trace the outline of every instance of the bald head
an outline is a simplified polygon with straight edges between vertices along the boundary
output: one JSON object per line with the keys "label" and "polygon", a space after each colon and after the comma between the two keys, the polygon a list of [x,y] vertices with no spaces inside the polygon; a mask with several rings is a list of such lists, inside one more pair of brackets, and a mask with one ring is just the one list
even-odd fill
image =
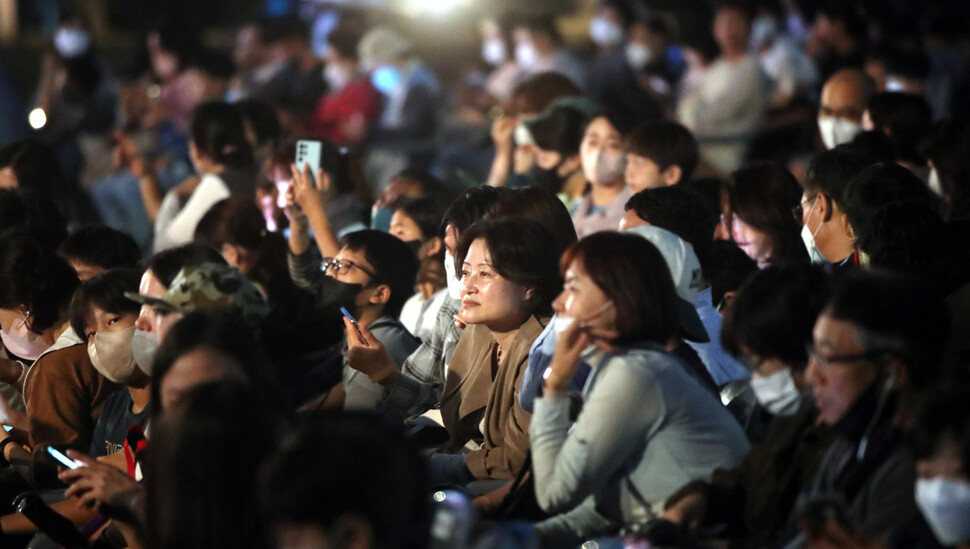
{"label": "bald head", "polygon": [[862,117],[866,107],[868,82],[867,78],[861,70],[848,68],[837,71],[825,83],[822,92],[820,111],[820,116],[832,116],[861,123]]}
{"label": "bald head", "polygon": [[869,82],[863,72],[857,69],[841,69],[831,76],[823,86],[819,114],[819,127],[822,138],[827,148],[831,149],[838,145],[850,142],[861,129],[861,123],[871,89]]}

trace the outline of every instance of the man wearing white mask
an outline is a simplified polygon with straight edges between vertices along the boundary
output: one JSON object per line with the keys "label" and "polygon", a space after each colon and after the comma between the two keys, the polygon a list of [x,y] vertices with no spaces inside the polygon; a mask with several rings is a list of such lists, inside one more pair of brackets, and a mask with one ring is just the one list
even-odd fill
{"label": "man wearing white mask", "polygon": [[872,86],[865,75],[858,69],[841,69],[831,76],[823,86],[819,110],[818,123],[821,138],[827,150],[849,142],[862,131],[862,121],[868,99],[872,92]]}
{"label": "man wearing white mask", "polygon": [[796,216],[800,216],[803,224],[801,236],[813,263],[833,266],[838,270],[858,265],[858,257],[853,247],[853,234],[847,217],[842,208],[845,190],[852,178],[870,164],[867,158],[845,147],[838,147],[830,151],[823,151],[815,156],[809,166],[803,186],[804,190],[800,206],[796,208]]}
{"label": "man wearing white mask", "polygon": [[600,115],[592,118],[584,133],[580,148],[580,155],[582,170],[591,187],[589,192],[583,199],[573,213],[573,221],[579,238],[600,231],[615,231],[625,213],[624,207],[631,194],[623,179],[626,165],[621,133],[607,115]]}

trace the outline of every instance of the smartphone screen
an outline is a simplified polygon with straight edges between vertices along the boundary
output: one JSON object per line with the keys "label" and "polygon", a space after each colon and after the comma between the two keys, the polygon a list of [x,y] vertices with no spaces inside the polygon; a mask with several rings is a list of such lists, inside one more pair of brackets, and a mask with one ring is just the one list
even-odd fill
{"label": "smartphone screen", "polygon": [[286,207],[286,194],[292,184],[292,180],[287,180],[283,181],[276,181],[275,185],[277,189],[277,206],[282,209]]}
{"label": "smartphone screen", "polygon": [[54,448],[49,446],[47,449],[49,454],[58,461],[66,467],[70,469],[76,469],[81,466],[76,462],[65,455],[65,454]]}

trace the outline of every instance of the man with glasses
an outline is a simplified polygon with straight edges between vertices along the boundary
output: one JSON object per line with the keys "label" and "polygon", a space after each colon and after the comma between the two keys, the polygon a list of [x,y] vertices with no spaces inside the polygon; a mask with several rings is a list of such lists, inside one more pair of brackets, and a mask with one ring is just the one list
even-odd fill
{"label": "man with glasses", "polygon": [[826,149],[832,149],[839,145],[849,143],[862,129],[862,120],[873,86],[867,77],[859,69],[847,68],[836,72],[826,81],[822,89],[818,118],[819,131]]}
{"label": "man with glasses", "polygon": [[[383,231],[363,230],[347,234],[340,243],[340,248],[335,257],[324,259],[321,267],[325,275],[345,284],[361,285],[361,289],[356,295],[353,308],[348,307],[360,326],[365,327],[387,350],[394,364],[399,368],[406,358],[421,344],[399,321],[398,317],[405,302],[413,293],[418,264],[414,253],[399,239]],[[345,409],[377,409],[384,398],[384,391],[381,385],[370,380],[368,376],[351,368],[344,358],[342,383],[332,390],[325,401],[325,406],[337,406],[342,404]]]}
{"label": "man with glasses", "polygon": [[[912,487],[915,481],[915,463],[902,443],[901,428],[913,418],[913,405],[926,387],[939,377],[942,355],[948,330],[948,318],[939,291],[897,273],[856,271],[836,282],[836,289],[816,323],[805,378],[811,386],[820,421],[831,428],[835,437],[810,483],[804,486],[790,522],[791,541],[798,546],[807,538],[809,542],[831,543],[833,536],[862,536],[883,541],[918,514]],[[795,535],[794,524],[798,524],[801,532]]]}
{"label": "man with glasses", "polygon": [[[913,404],[928,385],[938,378],[948,322],[941,294],[912,279],[888,272],[855,270],[840,277],[814,326],[805,374],[817,411],[805,410],[806,415],[816,414],[815,428],[794,429],[791,422],[811,420],[800,415],[777,418],[738,469],[714,472],[712,482],[686,485],[667,501],[664,518],[691,528],[699,528],[752,547],[802,547],[808,542],[809,546],[858,547],[862,538],[884,541],[917,515],[914,499],[915,466],[901,439],[900,426],[912,418]],[[770,497],[759,516],[746,513],[748,499]],[[835,534],[842,539],[826,539]]]}
{"label": "man with glasses", "polygon": [[845,146],[841,146],[834,149],[821,152],[812,159],[805,178],[802,200],[792,213],[803,225],[801,237],[814,264],[831,264],[837,271],[858,265],[858,256],[853,247],[853,234],[844,210],[844,196],[845,190],[852,178],[874,162]]}

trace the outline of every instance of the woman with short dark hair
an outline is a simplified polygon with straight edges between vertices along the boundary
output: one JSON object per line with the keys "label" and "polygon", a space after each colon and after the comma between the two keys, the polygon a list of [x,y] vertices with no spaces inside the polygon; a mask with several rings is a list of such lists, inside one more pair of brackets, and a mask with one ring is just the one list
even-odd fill
{"label": "woman with short dark hair", "polygon": [[[558,255],[549,231],[536,221],[519,218],[507,218],[475,224],[462,234],[456,251],[456,267],[461,278],[462,304],[457,316],[466,326],[450,363],[440,407],[444,424],[451,439],[432,459],[432,483],[437,484],[466,484],[476,480],[514,478],[521,468],[528,451],[528,427],[531,415],[518,404],[518,395],[527,364],[530,347],[550,319],[552,299],[562,287],[557,267]],[[463,455],[460,450],[472,439],[482,447]]]}
{"label": "woman with short dark hair", "polygon": [[[544,511],[558,515],[536,526],[545,546],[562,546],[593,535],[614,533],[621,528],[639,527],[653,516],[653,509],[684,483],[709,476],[713,470],[737,465],[750,447],[742,430],[722,404],[688,375],[682,366],[663,349],[677,333],[676,293],[663,257],[653,244],[636,235],[602,232],[585,238],[565,252],[561,266],[567,282],[554,305],[560,320],[572,319],[558,338],[553,361],[546,374],[545,394],[536,400],[530,434],[537,501]],[[583,393],[584,405],[574,425],[570,424],[570,400],[565,392],[582,358],[594,367]]]}
{"label": "woman with short dark hair", "polygon": [[729,179],[725,187],[723,221],[732,238],[747,255],[757,262],[760,269],[783,260],[808,261],[808,254],[800,238],[801,224],[800,212],[793,214],[794,209],[802,205],[802,190],[793,176],[786,170],[768,163],[757,163],[735,171]]}

